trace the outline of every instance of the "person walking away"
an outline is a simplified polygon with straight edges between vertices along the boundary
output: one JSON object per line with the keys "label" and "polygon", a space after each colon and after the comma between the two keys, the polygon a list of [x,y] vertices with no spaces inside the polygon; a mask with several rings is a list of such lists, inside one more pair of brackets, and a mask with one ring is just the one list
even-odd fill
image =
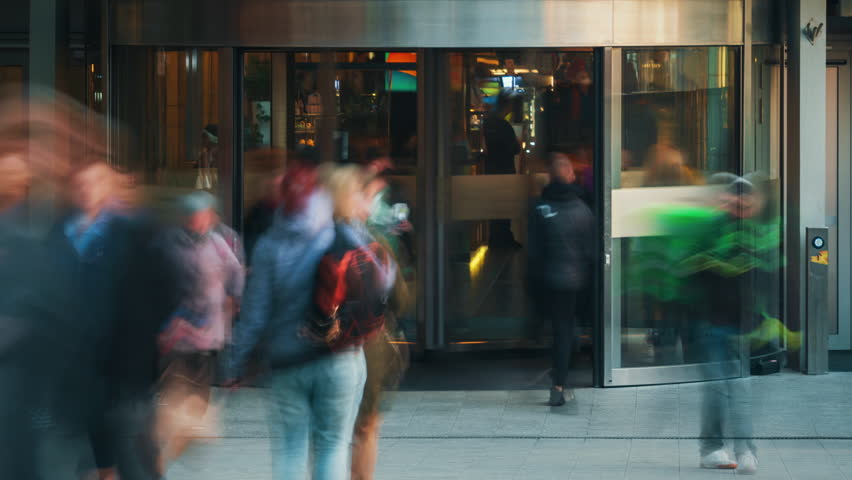
{"label": "person walking away", "polygon": [[581,199],[570,157],[563,153],[555,152],[550,154],[551,170],[551,181],[544,189],[541,196],[532,206],[529,217],[528,279],[533,298],[539,311],[552,322],[554,334],[552,369],[553,385],[550,392],[550,406],[560,406],[573,398],[573,391],[566,392],[567,375],[572,351],[575,309],[578,291],[590,280],[592,263],[596,249],[595,221],[592,213]]}
{"label": "person walking away", "polygon": [[[514,95],[511,90],[505,89],[498,94],[494,110],[487,115],[483,122],[486,155],[484,173],[488,175],[512,175],[516,173],[515,158],[521,151],[521,147],[514,130],[506,117],[511,114],[514,100]],[[493,247],[516,248],[520,246],[514,238],[511,228],[511,221],[507,219],[489,220],[489,244]]]}
{"label": "person walking away", "polygon": [[[282,182],[282,204],[271,230],[260,239],[253,255],[253,264],[243,305],[241,323],[236,327],[231,365],[232,378],[239,379],[252,352],[258,348],[270,370],[270,423],[273,429],[273,469],[275,477],[282,480],[303,480],[309,476],[316,480],[345,479],[349,473],[349,449],[356,412],[361,399],[366,373],[363,351],[357,341],[346,345],[332,342],[324,327],[330,324],[329,317],[320,311],[317,300],[324,289],[318,285],[336,287],[327,277],[335,272],[354,272],[341,263],[342,268],[329,268],[333,262],[326,256],[335,249],[335,244],[350,239],[351,232],[339,224],[355,220],[367,210],[363,197],[357,167],[334,170],[328,176],[328,190],[321,185],[317,169],[303,164],[290,166]],[[342,299],[335,308],[342,314],[348,309]],[[356,291],[341,287],[340,291]]]}
{"label": "person walking away", "polygon": [[189,437],[191,430],[201,427],[210,402],[211,386],[215,372],[215,354],[221,351],[229,334],[231,318],[242,294],[244,278],[244,269],[227,243],[216,231],[215,198],[207,192],[196,191],[181,198],[179,206],[182,224],[164,233],[163,246],[179,273],[179,305],[171,315],[159,336],[159,346],[166,366],[161,380],[160,403],[155,426],[155,434],[161,449],[158,463],[159,473],[163,474],[169,463],[180,456],[193,440]]}

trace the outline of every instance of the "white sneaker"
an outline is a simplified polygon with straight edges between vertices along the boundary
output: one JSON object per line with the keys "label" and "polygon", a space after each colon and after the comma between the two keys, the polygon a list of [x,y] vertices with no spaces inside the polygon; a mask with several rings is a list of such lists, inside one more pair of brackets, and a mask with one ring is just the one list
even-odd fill
{"label": "white sneaker", "polygon": [[737,469],[737,463],[730,459],[730,458],[724,448],[703,456],[700,463],[701,468],[710,469]]}
{"label": "white sneaker", "polygon": [[751,451],[746,453],[738,456],[737,459],[738,465],[737,469],[737,473],[739,474],[752,475],[757,473],[757,467],[758,463],[755,455]]}

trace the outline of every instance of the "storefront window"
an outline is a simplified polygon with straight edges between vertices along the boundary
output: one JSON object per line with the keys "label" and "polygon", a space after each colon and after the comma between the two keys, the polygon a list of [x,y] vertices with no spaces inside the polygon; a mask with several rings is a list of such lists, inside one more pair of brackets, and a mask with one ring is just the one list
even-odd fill
{"label": "storefront window", "polygon": [[[450,129],[451,148],[448,162],[450,202],[447,245],[449,268],[446,336],[450,344],[495,343],[507,346],[539,343],[548,336],[550,321],[530,304],[526,279],[527,217],[531,199],[539,195],[549,179],[549,152],[561,152],[570,156],[577,179],[576,184],[583,200],[596,212],[597,187],[594,177],[594,137],[597,125],[595,63],[594,51],[589,49],[568,51],[550,50],[509,50],[449,53]],[[585,286],[578,312],[578,324],[590,329],[594,315],[594,288],[590,280]]]}
{"label": "storefront window", "polygon": [[222,172],[231,172],[226,163],[232,161],[219,147],[220,102],[218,52],[214,50],[190,49],[175,50],[134,47],[116,47],[114,75],[114,115],[118,122],[114,136],[117,166],[133,175],[148,196],[155,200],[194,189],[208,190],[222,201],[228,197],[226,190],[230,188],[230,178],[223,178]]}
{"label": "storefront window", "polygon": [[[243,141],[245,234],[247,246],[251,247],[261,230],[259,219],[266,206],[276,179],[293,157],[315,162],[355,163],[366,166],[369,162],[385,159],[389,165],[387,201],[407,205],[414,231],[402,234],[395,246],[409,291],[413,296],[416,273],[416,241],[421,213],[417,204],[417,54],[412,52],[363,51],[331,52],[267,52],[246,52],[243,59],[242,128]],[[405,342],[416,341],[415,309],[413,303],[399,321]]]}

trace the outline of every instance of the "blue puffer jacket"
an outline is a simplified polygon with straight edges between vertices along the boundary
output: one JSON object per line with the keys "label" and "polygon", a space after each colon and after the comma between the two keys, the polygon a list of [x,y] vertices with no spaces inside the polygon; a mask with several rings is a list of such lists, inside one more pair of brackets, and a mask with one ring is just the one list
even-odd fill
{"label": "blue puffer jacket", "polygon": [[327,346],[318,344],[303,336],[300,331],[305,324],[307,311],[313,299],[315,276],[320,260],[330,247],[334,237],[331,200],[326,192],[317,192],[310,198],[304,211],[288,217],[277,211],[273,225],[259,240],[252,255],[252,266],[243,300],[240,319],[233,333],[233,349],[227,371],[230,378],[239,378],[249,356],[258,347],[265,364],[275,369],[281,369],[309,361],[330,352]]}

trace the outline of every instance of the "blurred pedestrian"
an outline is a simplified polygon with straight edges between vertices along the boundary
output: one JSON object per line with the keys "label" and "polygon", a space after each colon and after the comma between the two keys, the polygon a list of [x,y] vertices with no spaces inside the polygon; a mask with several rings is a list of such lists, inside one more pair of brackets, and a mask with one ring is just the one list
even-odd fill
{"label": "blurred pedestrian", "polygon": [[385,316],[385,323],[381,331],[364,345],[367,370],[367,379],[355,426],[352,459],[352,480],[369,480],[373,478],[378,457],[378,443],[384,412],[388,407],[382,396],[384,390],[395,388],[400,381],[408,364],[408,353],[404,336],[399,327],[399,318],[408,313],[411,302],[409,290],[399,260],[402,246],[398,237],[411,229],[407,215],[407,207],[403,204],[388,204],[390,186],[383,174],[391,166],[387,158],[382,156],[368,166],[365,193],[370,209],[367,225],[371,234],[380,243],[399,266]]}
{"label": "blurred pedestrian", "polygon": [[544,189],[540,198],[533,205],[529,215],[528,281],[530,290],[538,311],[552,322],[554,334],[552,369],[553,385],[550,392],[550,405],[559,406],[573,399],[573,392],[565,389],[574,339],[575,312],[578,292],[590,281],[592,264],[597,243],[594,216],[581,199],[581,190],[575,183],[576,178],[570,156],[559,151],[550,154],[551,168],[551,181]]}
{"label": "blurred pedestrian", "polygon": [[[258,347],[271,370],[270,424],[274,427],[273,462],[275,477],[283,480],[312,478],[316,480],[344,479],[348,476],[352,430],[366,375],[363,353],[359,341],[349,344],[335,343],[324,328],[334,316],[317,305],[328,287],[346,293],[348,288],[328,281],[338,272],[354,273],[343,264],[341,268],[332,268],[328,255],[336,244],[347,241],[357,232],[341,223],[354,222],[368,210],[361,194],[362,186],[356,166],[330,172],[327,190],[319,184],[319,174],[315,168],[301,164],[291,166],[282,181],[282,204],[272,227],[256,246],[240,324],[234,335],[233,377],[238,378],[249,355]],[[338,299],[336,311],[346,312],[344,299]]]}
{"label": "blurred pedestrian", "polygon": [[[322,440],[335,433],[333,411],[340,406],[337,391],[356,381],[347,377],[353,372],[342,363],[334,363],[326,346],[301,334],[311,307],[317,266],[334,239],[331,197],[319,186],[317,168],[295,163],[288,169],[281,181],[280,206],[268,231],[259,238],[252,254],[252,270],[249,277],[241,313],[241,320],[235,329],[229,372],[232,379],[243,379],[250,356],[256,353],[270,370],[269,423],[273,433],[273,477],[281,479],[302,479],[307,477],[311,437],[322,449]],[[322,450],[317,450],[314,459],[315,478],[331,478],[337,471]]]}
{"label": "blurred pedestrian", "polygon": [[[749,365],[749,335],[761,316],[767,317],[769,305],[756,282],[770,279],[779,266],[777,258],[780,220],[769,208],[768,181],[758,175],[743,178],[732,174],[716,174],[709,182],[722,188],[719,200],[719,213],[704,231],[713,233],[700,251],[684,262],[707,294],[704,303],[706,315],[703,334],[698,341],[707,378],[723,379],[705,383],[701,414],[700,464],[704,468],[733,469],[742,474],[755,474],[758,468],[757,453],[753,438],[753,423],[751,405],[751,383],[749,378],[724,379],[731,374],[724,367],[732,363]],[[725,449],[725,427],[731,432],[736,460],[731,459]],[[747,302],[745,291],[752,299]]]}
{"label": "blurred pedestrian", "polygon": [[123,314],[121,299],[128,281],[128,269],[133,228],[127,198],[122,192],[122,177],[104,162],[95,162],[78,167],[72,174],[66,188],[67,208],[48,235],[48,248],[56,259],[54,266],[62,271],[67,290],[71,295],[67,313],[73,324],[74,335],[65,340],[75,345],[75,371],[64,378],[69,392],[75,392],[61,400],[69,414],[85,414],[81,420],[87,423],[95,464],[101,478],[115,478],[116,456],[113,425],[108,418],[115,405],[115,392],[111,364],[112,344],[117,322]]}
{"label": "blurred pedestrian", "polygon": [[34,282],[38,280],[39,258],[38,242],[27,230],[22,213],[27,191],[32,180],[32,172],[20,153],[13,150],[0,152],[0,329],[3,333],[0,343],[0,382],[15,391],[0,398],[0,446],[0,470],[11,478],[31,478],[36,477],[38,434],[29,421],[30,409],[38,406],[44,398],[43,385],[49,385],[48,366],[39,352],[42,347],[35,317],[28,312],[27,303],[39,301]]}
{"label": "blurred pedestrian", "polygon": [[215,198],[207,192],[197,191],[181,197],[179,207],[181,225],[165,232],[162,245],[177,271],[179,304],[160,333],[159,343],[165,367],[160,386],[160,406],[157,414],[155,433],[160,449],[159,472],[163,473],[170,462],[179,457],[192,441],[188,434],[193,430],[205,426],[203,422],[210,406],[211,385],[215,374],[215,354],[222,350],[229,335],[231,321],[242,294],[244,279],[243,267],[225,240],[216,230],[218,219],[215,209]]}

